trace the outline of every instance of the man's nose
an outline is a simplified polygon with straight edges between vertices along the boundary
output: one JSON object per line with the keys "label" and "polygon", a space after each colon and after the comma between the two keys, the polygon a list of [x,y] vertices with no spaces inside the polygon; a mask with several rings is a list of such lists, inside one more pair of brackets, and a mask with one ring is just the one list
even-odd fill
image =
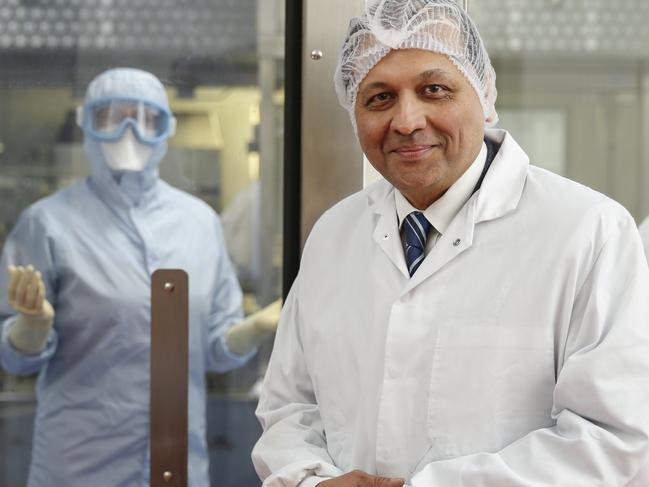
{"label": "man's nose", "polygon": [[422,102],[414,97],[408,96],[400,98],[397,104],[395,112],[391,122],[391,128],[402,135],[409,135],[418,130],[425,128],[426,124],[426,118]]}

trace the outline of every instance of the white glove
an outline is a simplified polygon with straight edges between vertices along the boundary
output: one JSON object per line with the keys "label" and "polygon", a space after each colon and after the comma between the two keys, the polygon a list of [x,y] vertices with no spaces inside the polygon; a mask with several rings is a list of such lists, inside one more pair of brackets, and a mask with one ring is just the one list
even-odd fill
{"label": "white glove", "polygon": [[251,351],[259,345],[266,338],[274,333],[277,327],[281,311],[282,304],[282,300],[279,299],[262,309],[250,315],[240,322],[232,326],[227,332],[225,338],[226,344],[229,350],[234,354],[243,355]]}
{"label": "white glove", "polygon": [[31,266],[24,267],[20,266],[9,266],[8,302],[19,314],[9,333],[9,339],[13,347],[24,354],[35,355],[41,352],[45,347],[53,324],[55,312],[52,306],[45,298],[45,287],[40,273]]}

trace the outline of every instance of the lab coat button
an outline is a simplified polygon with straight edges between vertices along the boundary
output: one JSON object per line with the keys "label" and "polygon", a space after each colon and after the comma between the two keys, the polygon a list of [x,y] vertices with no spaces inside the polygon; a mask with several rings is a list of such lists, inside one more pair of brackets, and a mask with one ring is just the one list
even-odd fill
{"label": "lab coat button", "polygon": [[457,247],[458,246],[460,245],[461,241],[461,239],[457,238],[459,239],[457,239],[453,242],[453,246]]}

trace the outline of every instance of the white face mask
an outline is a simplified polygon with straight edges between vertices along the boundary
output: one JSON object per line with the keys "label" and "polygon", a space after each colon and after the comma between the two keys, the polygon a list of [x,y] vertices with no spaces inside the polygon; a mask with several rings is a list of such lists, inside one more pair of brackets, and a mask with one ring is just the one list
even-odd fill
{"label": "white face mask", "polygon": [[110,142],[101,142],[100,144],[106,163],[111,169],[121,171],[140,171],[145,168],[154,150],[152,146],[141,143],[134,135],[132,129],[128,128],[122,138],[116,141]]}

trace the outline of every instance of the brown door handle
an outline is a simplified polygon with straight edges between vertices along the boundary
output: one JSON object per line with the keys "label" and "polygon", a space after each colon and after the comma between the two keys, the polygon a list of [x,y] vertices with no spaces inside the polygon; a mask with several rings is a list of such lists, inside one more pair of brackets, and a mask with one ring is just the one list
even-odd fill
{"label": "brown door handle", "polygon": [[151,487],[187,487],[188,435],[187,413],[188,387],[188,276],[184,270],[160,269],[153,273],[151,281],[151,347],[150,370],[150,443],[151,447],[150,480]]}

